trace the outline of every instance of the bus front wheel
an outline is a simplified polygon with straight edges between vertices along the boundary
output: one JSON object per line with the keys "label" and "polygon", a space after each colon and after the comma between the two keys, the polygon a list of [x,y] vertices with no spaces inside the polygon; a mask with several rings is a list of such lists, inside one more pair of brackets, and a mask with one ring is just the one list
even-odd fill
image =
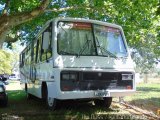
{"label": "bus front wheel", "polygon": [[26,93],[27,100],[30,100],[34,98],[35,97],[31,94],[27,92]]}
{"label": "bus front wheel", "polygon": [[47,97],[47,105],[49,109],[54,110],[56,109],[57,100],[55,98]]}
{"label": "bus front wheel", "polygon": [[101,100],[102,99],[97,99],[94,101],[95,105],[107,108],[109,108],[112,102],[112,97],[105,97]]}

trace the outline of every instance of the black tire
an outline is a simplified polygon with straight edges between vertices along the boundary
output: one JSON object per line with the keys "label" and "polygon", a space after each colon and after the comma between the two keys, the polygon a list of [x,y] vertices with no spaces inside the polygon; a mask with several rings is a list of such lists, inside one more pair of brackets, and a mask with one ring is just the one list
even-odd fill
{"label": "black tire", "polygon": [[105,97],[101,100],[102,99],[96,99],[94,102],[96,106],[100,106],[105,108],[109,108],[112,102],[112,97]]}
{"label": "black tire", "polygon": [[28,88],[26,82],[25,84],[25,91],[27,94],[27,90]]}
{"label": "black tire", "polygon": [[8,103],[8,96],[6,96],[6,98],[4,100],[0,101],[2,107],[7,107]]}
{"label": "black tire", "polygon": [[48,109],[53,110],[55,110],[57,106],[57,99],[48,97],[46,101]]}
{"label": "black tire", "polygon": [[47,93],[48,95],[47,87],[46,83],[42,83],[42,99],[45,103],[47,100]]}
{"label": "black tire", "polygon": [[27,92],[26,93],[27,100],[30,100],[34,98],[35,97],[31,94]]}

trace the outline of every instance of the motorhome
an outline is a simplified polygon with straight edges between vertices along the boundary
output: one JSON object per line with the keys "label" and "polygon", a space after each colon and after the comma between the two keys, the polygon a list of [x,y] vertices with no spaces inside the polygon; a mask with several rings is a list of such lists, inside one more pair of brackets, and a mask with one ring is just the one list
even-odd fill
{"label": "motorhome", "polygon": [[123,30],[121,26],[105,22],[94,20],[75,18],[57,18],[49,21],[43,26],[41,30],[32,42],[26,46],[26,48],[21,52],[20,57],[20,71],[21,83],[27,93],[28,97],[33,95],[39,98],[45,99],[49,108],[55,109],[58,100],[72,100],[70,99],[79,100],[88,99],[94,101],[96,105],[100,105],[106,107],[106,108],[110,107],[113,97],[127,96],[132,94],[136,91],[135,80],[135,74],[133,64],[128,48]]}

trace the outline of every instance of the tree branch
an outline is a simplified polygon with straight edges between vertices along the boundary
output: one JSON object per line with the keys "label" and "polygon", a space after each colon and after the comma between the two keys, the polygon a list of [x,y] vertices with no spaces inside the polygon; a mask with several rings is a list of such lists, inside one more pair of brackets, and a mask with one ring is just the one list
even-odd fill
{"label": "tree branch", "polygon": [[[29,12],[25,12],[19,13],[15,15],[12,15],[0,16],[0,44],[6,40],[7,40],[7,39],[5,39],[10,29],[13,28],[13,27],[18,25],[29,21],[36,17],[42,13],[47,12],[60,12],[69,10],[73,10],[84,9],[89,11],[90,10],[96,9],[91,6],[86,5],[74,6],[64,8],[54,9],[55,8],[51,9],[47,9],[46,11],[46,9],[49,4],[51,0],[42,0],[41,4],[37,7],[31,11]],[[9,5],[10,0],[7,0],[6,7],[5,5],[5,10],[7,10]],[[8,42],[9,41],[14,41],[15,39],[14,40],[8,39]],[[4,12],[5,14],[5,11]],[[7,14],[7,11],[6,12]]]}
{"label": "tree branch", "polygon": [[41,3],[41,5],[33,10],[33,11],[25,13],[22,13],[15,15],[10,16],[10,22],[9,20],[10,26],[15,26],[21,24],[30,20],[36,17],[45,11],[45,10],[49,4],[50,2],[50,0],[43,0]]}
{"label": "tree branch", "polygon": [[30,14],[31,15],[34,17],[35,16],[36,16],[45,11],[45,10],[49,4],[50,2],[50,0],[43,0],[40,6],[33,10]]}
{"label": "tree branch", "polygon": [[85,8],[85,9],[90,10],[91,8],[87,6],[78,6],[80,7],[74,6],[70,6],[72,7],[68,7],[56,9],[55,8],[51,9],[46,9],[45,12],[60,12],[69,10],[73,10]]}
{"label": "tree branch", "polygon": [[8,12],[7,11],[9,3],[10,0],[7,0],[6,5],[4,9],[4,10],[3,14],[5,15],[0,16],[0,27],[1,25],[0,30],[0,44],[2,44],[4,42],[7,35],[10,29],[15,26],[26,22],[36,17],[40,14],[43,13],[49,4],[50,2],[50,0],[43,0],[40,5],[41,6],[39,6],[31,11],[31,12],[20,13],[16,15],[12,15],[8,16],[4,14]]}
{"label": "tree branch", "polygon": [[9,42],[12,43],[17,41],[19,37],[17,34],[15,37],[12,37],[8,36],[5,38],[5,42]]}

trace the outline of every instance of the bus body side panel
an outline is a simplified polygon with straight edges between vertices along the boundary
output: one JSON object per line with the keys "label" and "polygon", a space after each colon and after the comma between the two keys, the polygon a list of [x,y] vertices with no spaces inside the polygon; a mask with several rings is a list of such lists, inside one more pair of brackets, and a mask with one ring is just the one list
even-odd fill
{"label": "bus body side panel", "polygon": [[42,98],[42,83],[45,83],[48,87],[48,83],[52,83],[53,81],[53,77],[52,79],[53,73],[53,66],[52,68],[53,64],[53,59],[51,58],[47,61],[45,61],[40,63],[36,65],[36,79],[31,85],[34,92],[34,95],[40,98]]}
{"label": "bus body side panel", "polygon": [[[28,70],[22,70],[25,68],[22,68],[20,69],[21,73],[21,85],[24,90],[25,88],[26,90],[25,85],[27,85],[27,92],[39,98],[42,98],[42,84],[43,82],[47,84],[47,86],[52,86],[53,84],[50,85],[50,83],[52,83],[54,79],[52,77],[54,76],[53,69],[53,61],[51,57],[50,61],[49,59],[47,63],[46,61],[35,65],[36,73],[33,74],[36,74],[36,79],[29,79],[29,75],[30,73],[24,73],[24,71],[30,71]],[[26,75],[28,74],[28,76]],[[53,91],[52,89],[51,91]],[[25,74],[22,74],[23,73]],[[53,90],[53,87],[52,88]]]}

